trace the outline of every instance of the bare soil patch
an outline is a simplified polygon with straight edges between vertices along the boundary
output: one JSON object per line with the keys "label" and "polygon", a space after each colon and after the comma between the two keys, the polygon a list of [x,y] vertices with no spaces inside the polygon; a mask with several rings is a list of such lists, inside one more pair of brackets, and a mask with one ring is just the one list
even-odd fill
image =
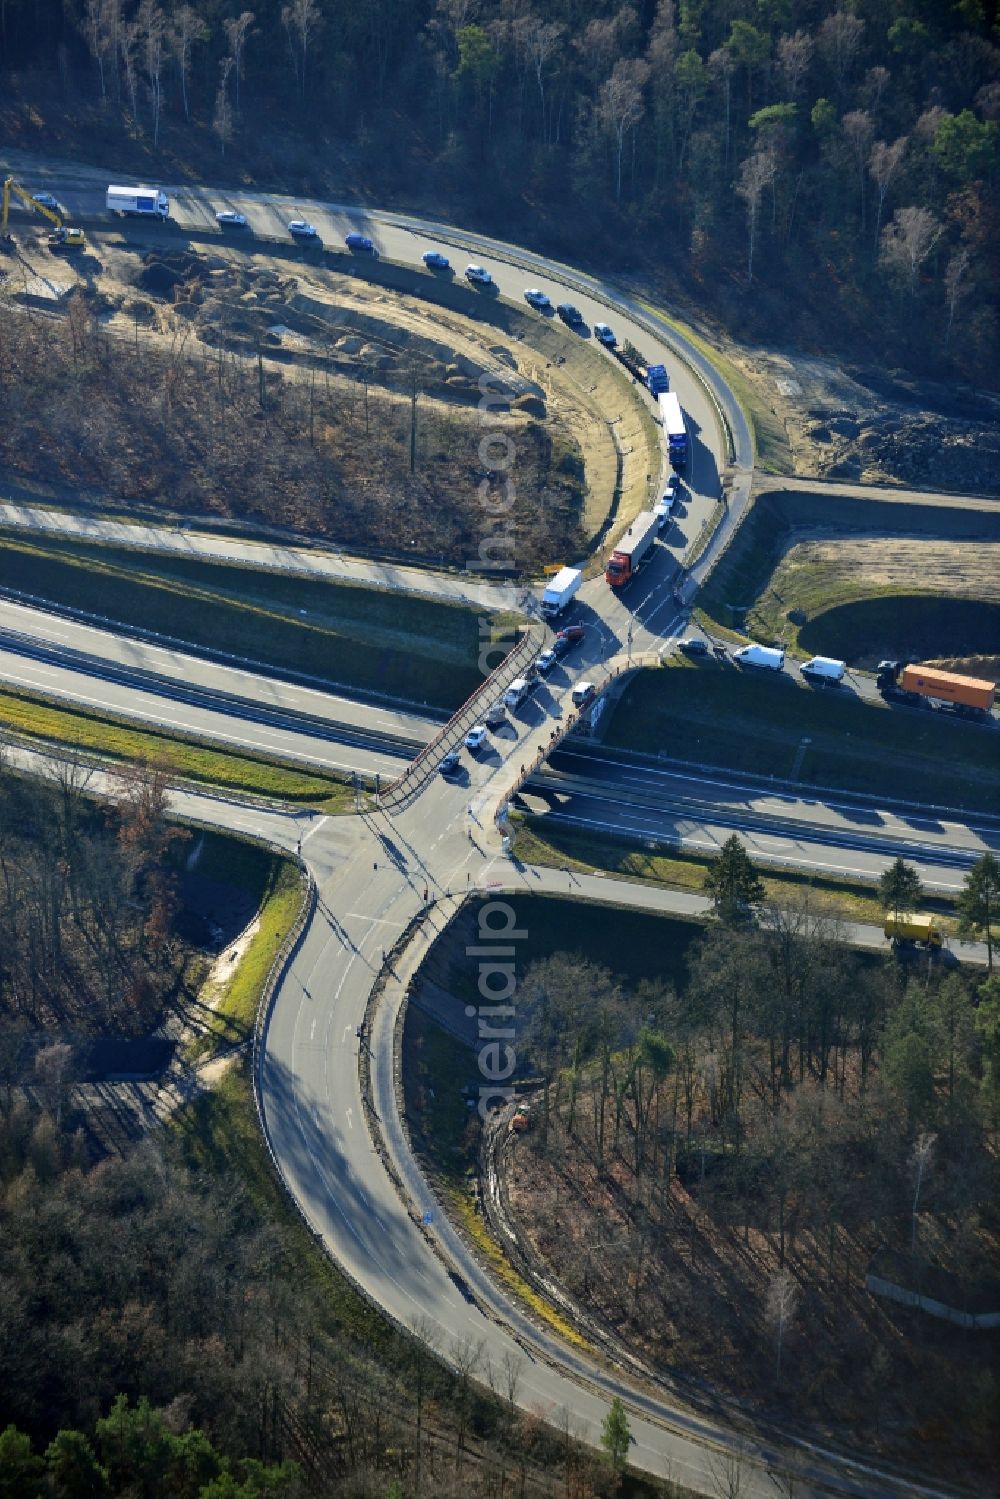
{"label": "bare soil patch", "polygon": [[746,356],[746,366],[754,375],[776,421],[783,426],[796,475],[995,494],[1000,486],[1000,396],[992,392],[958,389],[880,370],[854,368],[798,352],[757,350]]}
{"label": "bare soil patch", "polygon": [[[64,328],[47,318],[44,361],[55,379],[84,363],[91,431],[84,436],[68,402],[61,422],[46,421],[54,439],[40,452],[34,430],[10,430],[0,455],[13,472],[51,483],[73,480],[120,499],[153,502],[169,487],[174,508],[272,521],[357,546],[464,563],[477,558],[482,540],[505,529],[484,506],[482,488],[511,480],[514,540],[507,553],[518,571],[578,557],[616,509],[632,514],[648,501],[648,475],[657,470],[655,427],[618,370],[584,341],[499,299],[468,311],[318,266],[220,247],[207,252],[179,244],[141,253],[111,237],[65,269],[77,291],[62,303]],[[144,435],[123,400],[103,402],[93,386],[131,356],[147,416],[167,430]],[[268,451],[236,463],[213,451],[227,429],[232,458],[266,434]],[[488,419],[480,409],[485,381],[495,398]],[[482,443],[491,426],[505,434],[484,454]],[[86,333],[89,322],[107,334],[103,346]],[[25,245],[28,262],[45,256]],[[196,430],[210,411],[212,430]],[[273,473],[265,501],[264,474]]]}

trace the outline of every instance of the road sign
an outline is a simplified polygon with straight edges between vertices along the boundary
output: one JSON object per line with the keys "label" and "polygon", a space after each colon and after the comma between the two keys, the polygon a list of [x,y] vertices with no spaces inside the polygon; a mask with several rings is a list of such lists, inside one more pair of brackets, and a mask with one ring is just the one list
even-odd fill
{"label": "road sign", "polygon": [[428,1226],[432,1224],[434,1215],[432,1210],[426,1210],[422,1216],[422,1220],[423,1225]]}

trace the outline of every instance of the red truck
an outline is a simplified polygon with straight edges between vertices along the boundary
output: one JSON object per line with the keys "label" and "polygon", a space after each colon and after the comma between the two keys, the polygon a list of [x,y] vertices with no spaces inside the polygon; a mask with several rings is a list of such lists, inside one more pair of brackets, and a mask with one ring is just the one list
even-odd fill
{"label": "red truck", "polygon": [[610,586],[617,589],[624,587],[637,573],[652,548],[657,535],[659,522],[655,512],[649,511],[641,513],[620,539],[606,567],[605,578]]}

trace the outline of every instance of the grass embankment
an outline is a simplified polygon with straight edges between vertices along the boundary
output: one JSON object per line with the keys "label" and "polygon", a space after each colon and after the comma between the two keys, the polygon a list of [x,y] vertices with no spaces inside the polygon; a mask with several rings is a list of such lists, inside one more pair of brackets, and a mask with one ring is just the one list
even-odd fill
{"label": "grass embankment", "polygon": [[[449,1208],[496,1278],[569,1343],[582,1348],[589,1346],[569,1322],[520,1275],[489,1232],[475,1204],[474,1193],[476,1145],[470,1135],[470,1114],[457,1080],[475,1074],[474,1052],[411,1006],[406,1019],[408,1110],[419,1124],[423,1146],[442,1195]],[[414,1071],[419,1089],[412,1089]]]}
{"label": "grass embankment", "polygon": [[828,654],[868,666],[884,656],[918,658],[965,656],[995,650],[1000,642],[1000,546],[872,538],[863,542],[846,536],[834,542],[802,541],[782,555],[746,618],[746,628],[753,637],[765,640],[784,639],[791,649]]}
{"label": "grass embankment", "polygon": [[994,653],[1000,636],[1000,588],[997,583],[1000,529],[987,508],[966,513],[950,505],[918,505],[883,496],[866,499],[775,488],[761,493],[699,595],[696,613],[711,632],[735,636],[734,626],[763,641],[782,641],[791,652],[828,654],[865,666],[887,656],[932,659]]}
{"label": "grass embankment", "polygon": [[201,1060],[213,1052],[244,1041],[252,1031],[259,1002],[275,955],[299,916],[305,892],[304,880],[295,864],[261,846],[228,836],[204,835],[196,867],[199,875],[235,884],[251,893],[257,908],[256,929],[233,971],[213,988],[210,1013],[204,1016],[204,1027],[187,1052],[191,1061]]}
{"label": "grass embankment", "polygon": [[640,300],[641,305],[679,333],[696,348],[713,367],[735,396],[750,424],[754,445],[756,466],[764,472],[777,475],[789,475],[795,473],[784,425],[768,405],[752,380],[727,357],[688,325],[656,304]]}
{"label": "grass embankment", "polygon": [[[191,645],[243,657],[281,671],[304,673],[323,683],[453,709],[480,683],[478,614],[475,610],[393,591],[269,572],[182,556],[70,540],[26,539],[23,533],[0,532],[0,584],[61,605],[100,615],[127,627],[158,632]],[[498,616],[492,623],[499,637],[508,622]]]}
{"label": "grass embankment", "polygon": [[[577,873],[603,871],[624,878],[653,883],[696,894],[704,893],[704,878],[712,859],[633,849],[611,837],[550,824],[545,817],[516,817],[515,854],[526,863],[570,869]],[[817,875],[769,872],[761,870],[767,901],[776,906],[793,906],[808,896],[812,909],[837,920],[881,926],[884,914],[871,887]],[[943,930],[952,935],[958,924],[950,915],[954,903],[947,898],[927,896],[923,906],[941,916]]]}
{"label": "grass embankment", "polygon": [[164,766],[168,776],[240,793],[302,804],[332,813],[354,809],[352,786],[329,775],[313,774],[290,766],[220,750],[199,741],[136,727],[128,721],[59,705],[33,694],[0,691],[0,726],[32,740],[117,761],[146,761]]}
{"label": "grass embankment", "polygon": [[638,674],[628,685],[606,734],[605,744],[654,755],[666,746],[684,759],[702,766],[795,780],[802,787],[836,788],[923,805],[995,811],[1000,799],[1000,773],[995,736],[989,730],[935,715],[895,712],[880,703],[861,700],[844,691],[811,689],[784,675],[746,674],[708,662],[694,666],[677,658],[668,668]]}

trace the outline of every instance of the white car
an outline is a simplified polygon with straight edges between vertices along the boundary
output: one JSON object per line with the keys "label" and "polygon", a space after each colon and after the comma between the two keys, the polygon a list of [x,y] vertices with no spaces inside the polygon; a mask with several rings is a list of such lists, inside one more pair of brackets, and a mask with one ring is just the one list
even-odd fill
{"label": "white car", "polygon": [[591,681],[583,681],[574,686],[571,696],[574,706],[581,708],[587,705],[596,695],[596,684]]}
{"label": "white car", "polygon": [[216,212],[215,216],[217,223],[221,226],[246,227],[248,222],[247,218],[243,213],[232,210],[222,210]]}
{"label": "white car", "polygon": [[476,725],[467,734],[464,741],[466,748],[473,754],[478,753],[487,739],[487,730],[485,726],[481,725]]}
{"label": "white car", "polygon": [[493,285],[493,279],[489,271],[483,266],[476,264],[469,264],[465,270],[465,278],[471,283],[484,286]]}
{"label": "white car", "polygon": [[542,311],[549,310],[552,304],[549,297],[544,292],[537,288],[531,288],[524,291],[524,299],[529,305],[537,310]]}
{"label": "white car", "polygon": [[428,250],[422,254],[421,258],[426,267],[430,269],[446,270],[450,268],[450,261],[445,255],[438,251],[434,250]]}
{"label": "white car", "polygon": [[558,659],[557,652],[553,649],[549,648],[541,652],[536,662],[537,671],[542,677],[547,676],[555,665]]}
{"label": "white car", "polygon": [[598,341],[610,348],[615,347],[617,342],[616,336],[610,326],[602,322],[596,322],[594,325],[594,334]]}
{"label": "white car", "polygon": [[288,231],[293,237],[308,238],[314,238],[318,237],[318,232],[312,224],[304,220],[293,220],[288,222],[287,227]]}

